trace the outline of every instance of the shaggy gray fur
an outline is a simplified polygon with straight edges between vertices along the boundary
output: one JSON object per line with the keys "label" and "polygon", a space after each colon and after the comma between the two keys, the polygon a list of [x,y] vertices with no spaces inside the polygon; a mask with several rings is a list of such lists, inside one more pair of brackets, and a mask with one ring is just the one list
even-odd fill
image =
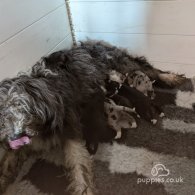
{"label": "shaggy gray fur", "polygon": [[[83,136],[87,143],[97,145],[99,141],[111,139],[113,135],[111,130],[107,127],[107,122],[104,113],[104,96],[100,86],[105,86],[105,82],[108,76],[109,71],[113,69],[123,74],[137,70],[141,70],[152,80],[156,80],[156,85],[164,87],[174,87],[183,80],[183,77],[178,75],[169,78],[169,73],[155,69],[142,57],[134,57],[130,55],[124,50],[98,42],[86,42],[77,47],[67,51],[60,51],[42,59],[40,62],[33,66],[30,74],[22,74],[17,77],[5,80],[0,83],[0,127],[0,141],[8,145],[18,143],[23,145],[26,143],[21,143],[23,135],[31,140],[31,144],[16,151],[9,151],[0,165],[0,190],[4,191],[10,179],[14,179],[13,175],[16,175],[20,168],[21,161],[27,159],[26,150],[39,153],[49,152],[52,150],[63,150],[64,158],[64,166],[69,170],[68,174],[71,181],[68,188],[74,195],[80,194],[93,195],[93,187],[91,165],[91,159],[81,140]],[[95,106],[97,102],[101,103],[97,107]],[[164,75],[166,73],[166,81]]]}

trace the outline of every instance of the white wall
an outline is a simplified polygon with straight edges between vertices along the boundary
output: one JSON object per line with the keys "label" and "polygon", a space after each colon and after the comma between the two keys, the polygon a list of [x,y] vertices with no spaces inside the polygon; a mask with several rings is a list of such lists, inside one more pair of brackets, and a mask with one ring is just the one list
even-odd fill
{"label": "white wall", "polygon": [[72,45],[72,41],[67,13],[64,0],[0,0],[0,80],[6,77],[9,77],[16,74],[17,72],[25,69],[29,66],[32,65],[44,55],[48,54],[49,52],[64,48],[68,48]]}
{"label": "white wall", "polygon": [[86,39],[86,37],[93,39],[102,39],[119,46],[127,48],[132,53],[140,55],[145,55],[156,67],[181,73],[185,73],[189,76],[195,76],[195,0],[155,0],[151,1],[143,0],[78,0],[71,0],[71,8],[73,16],[73,20],[77,41]]}

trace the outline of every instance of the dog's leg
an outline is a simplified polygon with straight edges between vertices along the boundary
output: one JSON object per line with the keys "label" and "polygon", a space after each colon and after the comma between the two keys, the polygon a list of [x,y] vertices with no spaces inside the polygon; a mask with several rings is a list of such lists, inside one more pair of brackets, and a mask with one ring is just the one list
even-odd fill
{"label": "dog's leg", "polygon": [[186,81],[186,79],[185,75],[182,75],[169,72],[165,72],[158,69],[153,68],[146,71],[145,72],[146,75],[149,76],[150,79],[154,81],[155,80],[154,86],[162,88],[174,88],[178,86],[179,86]]}
{"label": "dog's leg", "polygon": [[71,182],[69,186],[68,185],[68,190],[74,195],[93,195],[93,182],[92,165],[92,160],[85,147],[80,140],[67,140],[64,145],[64,164],[66,169],[67,167],[70,171],[69,176],[69,178]]}
{"label": "dog's leg", "polygon": [[186,78],[182,75],[178,75],[173,73],[162,73],[160,74],[159,75],[159,79],[167,84],[167,85],[171,86],[175,87],[173,86],[177,86],[179,85],[183,83],[181,82],[184,82]]}
{"label": "dog's leg", "polygon": [[27,158],[26,152],[23,150],[19,151],[8,151],[4,156],[0,163],[0,194],[1,194],[5,191],[7,186],[12,182],[13,182],[17,175],[24,162]]}

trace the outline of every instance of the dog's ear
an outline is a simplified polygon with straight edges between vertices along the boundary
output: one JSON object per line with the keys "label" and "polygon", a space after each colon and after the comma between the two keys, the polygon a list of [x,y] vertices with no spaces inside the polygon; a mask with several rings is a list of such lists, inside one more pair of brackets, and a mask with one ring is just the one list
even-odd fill
{"label": "dog's ear", "polygon": [[62,63],[66,63],[70,61],[71,61],[71,55],[68,54],[66,50],[62,51],[60,51],[53,53],[50,55],[44,58],[45,63],[48,64],[54,64],[62,62]]}
{"label": "dog's ear", "polygon": [[58,122],[59,124],[59,125],[64,122],[59,119],[63,117],[58,117],[58,113],[59,113],[63,114],[63,108],[59,108],[64,106],[63,105],[63,101],[60,97],[56,97],[48,88],[47,84],[45,82],[44,78],[30,78],[32,79],[28,79],[23,82],[23,86],[29,97],[30,107],[32,114],[40,120],[43,124],[49,121],[50,121],[52,127],[56,126]]}
{"label": "dog's ear", "polygon": [[55,52],[44,58],[46,63],[55,63],[61,60],[61,56],[63,53],[63,51],[57,51],[59,52]]}

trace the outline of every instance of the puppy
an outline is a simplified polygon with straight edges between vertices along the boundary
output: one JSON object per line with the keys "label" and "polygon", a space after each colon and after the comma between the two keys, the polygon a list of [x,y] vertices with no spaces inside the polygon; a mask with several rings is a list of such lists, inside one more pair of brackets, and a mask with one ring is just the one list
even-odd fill
{"label": "puppy", "polygon": [[114,81],[110,81],[106,83],[106,88],[111,98],[113,98],[116,94],[120,96],[125,97],[135,108],[135,110],[138,114],[140,116],[146,120],[151,122],[156,125],[157,119],[160,113],[159,112],[160,109],[157,109],[157,107],[150,98],[146,96],[142,93],[134,88],[124,85],[118,84],[118,83]]}
{"label": "puppy", "polygon": [[156,98],[155,97],[153,86],[153,83],[156,81],[151,81],[149,77],[147,75],[140,71],[135,71],[132,75],[127,77],[127,81],[128,85],[135,88],[139,91],[143,93],[145,96],[149,96],[152,99]]}
{"label": "puppy", "polygon": [[[111,128],[108,128],[107,121],[106,117],[103,115],[102,117],[102,113],[104,113],[104,102],[105,98],[103,92],[100,90],[98,90],[97,93],[90,97],[89,101],[86,104],[82,105],[81,119],[83,131],[83,135],[85,140],[86,140],[86,146],[89,153],[94,155],[97,151],[99,142],[111,142],[114,138],[116,136],[116,132]],[[95,118],[97,120],[92,120]]]}
{"label": "puppy", "polygon": [[116,105],[113,100],[109,99],[106,99],[108,100],[104,103],[105,111],[106,114],[108,119],[108,123],[115,131],[116,129],[117,135],[116,133],[115,139],[117,139],[121,138],[121,130],[124,129],[136,128],[137,126],[135,119],[129,114],[135,112],[134,109],[132,109],[122,106]]}
{"label": "puppy", "polygon": [[122,73],[118,72],[115,70],[111,70],[109,73],[109,80],[117,82],[121,84],[123,84],[127,78],[128,74],[123,75]]}

